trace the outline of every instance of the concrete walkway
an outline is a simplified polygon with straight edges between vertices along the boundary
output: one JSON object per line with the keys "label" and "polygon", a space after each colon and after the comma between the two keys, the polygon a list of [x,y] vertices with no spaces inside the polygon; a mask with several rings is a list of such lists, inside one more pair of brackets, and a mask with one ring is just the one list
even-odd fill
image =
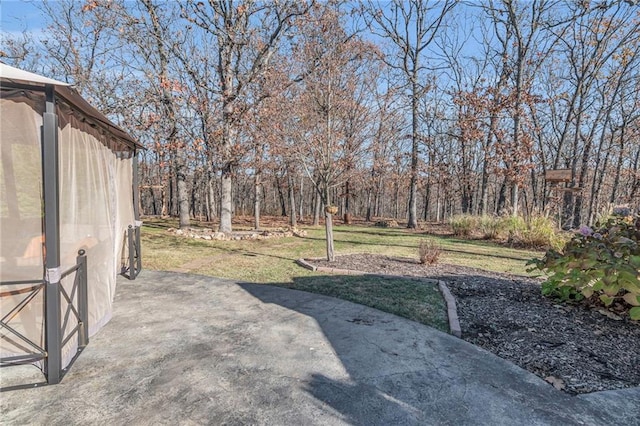
{"label": "concrete walkway", "polygon": [[417,323],[348,302],[312,294],[263,285],[241,284],[202,276],[144,271],[136,281],[119,280],[113,319],[91,342],[60,385],[1,393],[1,424],[60,425],[92,424],[109,425],[281,424],[290,425],[390,425],[395,424],[444,425],[544,425],[640,425],[640,388],[595,394],[574,398],[556,390],[533,375],[470,344]]}

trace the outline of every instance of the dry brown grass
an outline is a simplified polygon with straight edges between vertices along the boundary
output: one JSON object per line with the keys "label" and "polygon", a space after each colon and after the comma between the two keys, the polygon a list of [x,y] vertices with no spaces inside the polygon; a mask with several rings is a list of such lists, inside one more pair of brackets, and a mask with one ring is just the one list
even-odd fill
{"label": "dry brown grass", "polygon": [[418,248],[419,254],[419,260],[421,264],[426,265],[433,265],[437,263],[439,259],[442,252],[440,245],[432,240],[421,240]]}

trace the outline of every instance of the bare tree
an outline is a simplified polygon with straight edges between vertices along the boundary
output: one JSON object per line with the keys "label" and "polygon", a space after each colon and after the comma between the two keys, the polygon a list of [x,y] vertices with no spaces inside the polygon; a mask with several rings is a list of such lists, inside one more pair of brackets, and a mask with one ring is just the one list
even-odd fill
{"label": "bare tree", "polygon": [[451,0],[436,2],[417,0],[394,0],[386,9],[370,1],[366,6],[373,32],[389,40],[395,48],[394,60],[385,60],[389,66],[401,73],[405,79],[409,92],[411,108],[411,172],[409,191],[409,214],[407,228],[417,228],[417,193],[419,150],[420,141],[419,128],[419,101],[424,89],[422,81],[422,74],[427,67],[425,63],[426,50],[432,42],[442,23],[445,16],[455,6],[455,1]]}
{"label": "bare tree", "polygon": [[298,129],[294,147],[299,162],[303,165],[308,177],[312,180],[322,202],[325,206],[325,223],[328,261],[334,261],[333,229],[332,225],[333,215],[339,211],[331,190],[349,181],[354,172],[363,147],[364,122],[358,121],[362,116],[363,106],[360,102],[367,80],[368,68],[374,47],[343,28],[340,11],[325,7],[319,7],[314,10],[310,27],[305,28],[303,42],[298,47],[299,59],[308,63],[304,68],[312,70],[306,77],[301,88],[294,120]]}
{"label": "bare tree", "polygon": [[248,99],[246,95],[250,84],[267,68],[283,34],[293,25],[294,18],[304,15],[310,6],[307,2],[294,1],[272,2],[220,0],[211,0],[206,4],[200,1],[189,0],[183,8],[183,16],[195,25],[214,36],[212,40],[217,43],[216,81],[203,81],[199,82],[219,96],[222,107],[222,121],[221,152],[222,156],[220,232],[230,232],[232,228],[233,203],[232,198],[232,177],[238,160],[235,150],[239,143],[238,134],[242,118],[249,105],[259,101],[260,97]]}

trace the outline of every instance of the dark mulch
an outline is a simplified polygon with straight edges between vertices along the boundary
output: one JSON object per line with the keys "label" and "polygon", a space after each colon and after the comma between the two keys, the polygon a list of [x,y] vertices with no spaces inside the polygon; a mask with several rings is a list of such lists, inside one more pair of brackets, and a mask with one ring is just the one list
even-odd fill
{"label": "dark mulch", "polygon": [[603,309],[599,311],[580,305],[571,306],[561,305],[541,295],[540,281],[520,276],[494,273],[472,268],[450,265],[423,266],[415,260],[367,254],[338,256],[336,261],[330,264],[324,260],[311,260],[314,265],[393,275],[421,276],[445,281],[456,299],[463,339],[510,361],[552,383],[557,387],[573,394],[640,386],[640,323],[621,318]]}

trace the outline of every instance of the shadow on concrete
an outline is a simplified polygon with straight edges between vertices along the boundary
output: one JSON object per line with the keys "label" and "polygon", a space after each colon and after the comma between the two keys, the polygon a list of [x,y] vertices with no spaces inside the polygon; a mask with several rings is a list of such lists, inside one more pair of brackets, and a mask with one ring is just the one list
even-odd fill
{"label": "shadow on concrete", "polygon": [[470,344],[426,326],[364,306],[316,294],[260,284],[248,284],[197,275],[144,270],[134,282],[119,278],[112,321],[96,334],[61,385],[4,393],[0,399],[1,423],[62,425],[75,424],[219,424],[390,425],[539,424],[634,425],[640,417],[637,405],[620,405],[624,400],[616,394],[599,395],[588,401],[563,394],[529,373]]}
{"label": "shadow on concrete", "polygon": [[[532,374],[473,345],[417,323],[367,308],[319,295],[305,296],[306,301],[302,303],[299,297],[288,297],[298,291],[274,291],[274,287],[252,284],[239,284],[243,289],[265,304],[274,304],[313,318],[330,344],[348,374],[348,380],[328,376],[319,371],[310,375],[304,387],[309,394],[340,413],[353,425],[395,424],[617,424],[615,416],[627,422],[632,413],[611,414],[605,410],[593,409],[583,401],[556,390]],[[317,277],[294,278],[297,285],[304,286],[306,281]]]}

